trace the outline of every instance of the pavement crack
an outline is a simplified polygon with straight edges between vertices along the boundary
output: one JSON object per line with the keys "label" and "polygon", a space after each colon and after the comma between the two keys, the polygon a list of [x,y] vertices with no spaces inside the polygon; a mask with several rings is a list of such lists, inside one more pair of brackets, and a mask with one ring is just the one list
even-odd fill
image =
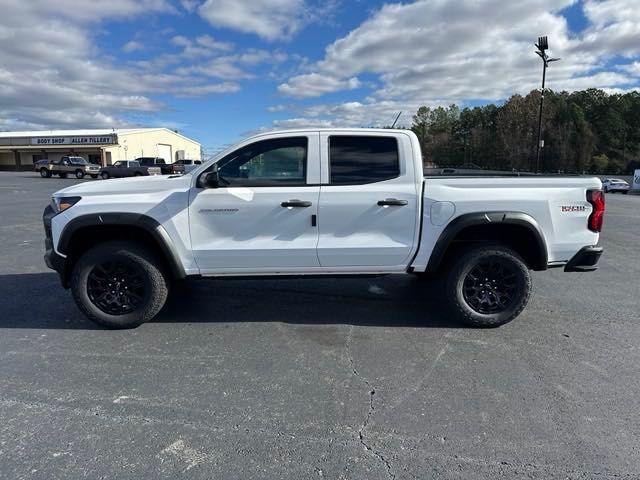
{"label": "pavement crack", "polygon": [[358,437],[359,441],[365,450],[377,458],[385,467],[389,478],[395,480],[395,474],[393,473],[390,461],[385,457],[383,453],[375,449],[365,438],[365,431],[375,411],[375,399],[376,389],[371,384],[368,379],[359,373],[355,365],[353,355],[351,350],[354,326],[351,325],[345,344],[345,348],[350,367],[353,374],[356,377],[365,385],[369,396],[369,404],[367,414],[358,430]]}

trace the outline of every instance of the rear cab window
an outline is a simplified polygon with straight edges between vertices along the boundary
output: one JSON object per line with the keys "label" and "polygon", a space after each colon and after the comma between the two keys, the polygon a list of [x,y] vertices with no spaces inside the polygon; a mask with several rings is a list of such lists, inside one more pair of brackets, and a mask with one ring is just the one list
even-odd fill
{"label": "rear cab window", "polygon": [[396,178],[400,175],[399,153],[397,139],[390,136],[330,136],[329,141],[329,180],[331,185],[358,185],[379,182]]}

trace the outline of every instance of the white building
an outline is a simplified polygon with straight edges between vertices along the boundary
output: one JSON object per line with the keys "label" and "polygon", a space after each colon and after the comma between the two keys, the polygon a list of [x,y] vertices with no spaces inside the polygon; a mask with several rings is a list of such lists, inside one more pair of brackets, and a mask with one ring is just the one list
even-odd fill
{"label": "white building", "polygon": [[30,170],[35,161],[45,159],[54,160],[62,156],[71,154],[83,157],[90,162],[108,166],[118,160],[132,160],[138,157],[159,157],[164,159],[166,163],[172,163],[179,159],[201,159],[201,147],[199,143],[167,128],[135,128],[133,129],[101,129],[42,131],[0,132],[0,170]]}

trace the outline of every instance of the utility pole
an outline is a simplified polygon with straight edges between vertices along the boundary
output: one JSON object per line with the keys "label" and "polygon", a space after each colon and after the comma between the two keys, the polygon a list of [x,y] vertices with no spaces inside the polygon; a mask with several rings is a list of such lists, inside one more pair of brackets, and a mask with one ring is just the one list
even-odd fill
{"label": "utility pole", "polygon": [[549,63],[560,60],[560,58],[549,58],[546,52],[548,49],[548,43],[547,36],[538,37],[538,43],[534,45],[539,49],[535,53],[542,59],[543,63],[542,85],[539,108],[538,128],[536,157],[536,167],[535,172],[539,173],[541,150],[544,146],[542,135],[542,117],[544,97],[545,88],[546,72]]}

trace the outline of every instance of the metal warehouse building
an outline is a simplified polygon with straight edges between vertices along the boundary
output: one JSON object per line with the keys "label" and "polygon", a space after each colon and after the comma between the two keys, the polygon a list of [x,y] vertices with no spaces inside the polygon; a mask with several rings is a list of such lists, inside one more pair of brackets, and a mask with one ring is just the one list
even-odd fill
{"label": "metal warehouse building", "polygon": [[172,163],[179,159],[201,159],[201,147],[199,143],[167,128],[138,128],[136,129],[101,129],[44,131],[0,132],[0,170],[28,170],[33,168],[33,162],[44,159],[54,160],[66,155],[74,155],[84,157],[87,161],[107,166],[118,160],[132,160],[138,157],[161,157],[168,163]]}

